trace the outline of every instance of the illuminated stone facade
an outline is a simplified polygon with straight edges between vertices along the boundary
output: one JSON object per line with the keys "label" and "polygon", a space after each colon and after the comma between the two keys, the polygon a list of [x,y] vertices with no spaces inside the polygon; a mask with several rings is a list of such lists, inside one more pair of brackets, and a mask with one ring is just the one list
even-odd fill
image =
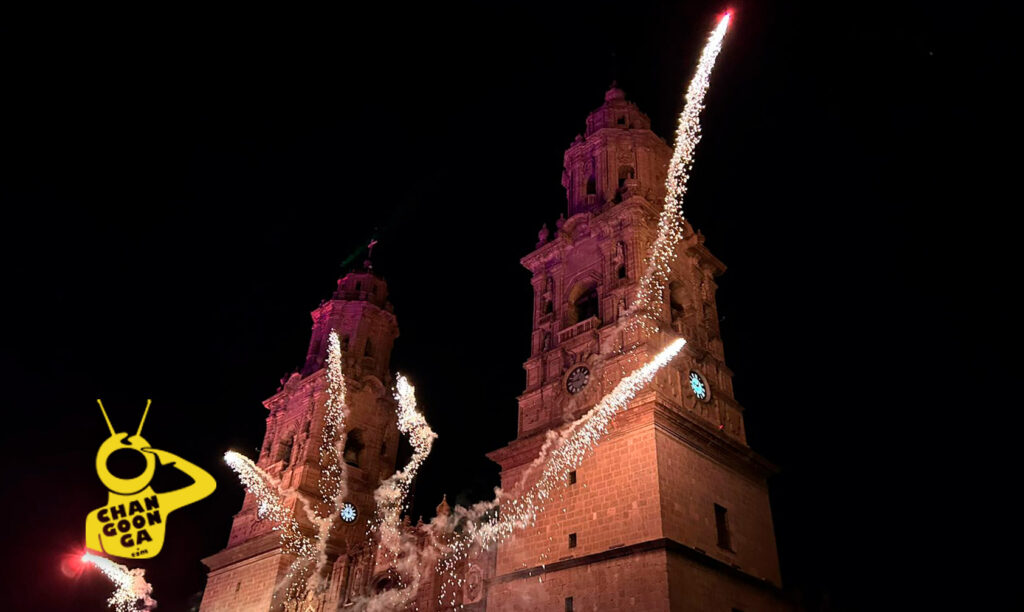
{"label": "illuminated stone facade", "polygon": [[[336,293],[312,312],[314,325],[309,350],[302,370],[282,381],[282,388],[264,403],[269,412],[258,465],[281,482],[284,488],[318,498],[319,446],[325,408],[327,383],[324,368],[329,332],[337,329],[341,340],[349,410],[344,457],[346,464],[348,500],[357,510],[357,519],[348,525],[340,522],[330,546],[329,589],[314,601],[304,602],[300,610],[334,610],[365,594],[375,576],[371,543],[365,541],[366,522],[374,510],[373,490],[394,471],[399,438],[389,365],[390,355],[398,330],[384,281],[366,269],[340,278]],[[282,581],[292,558],[280,552],[280,536],[269,521],[257,518],[255,499],[247,493],[241,510],[235,517],[226,549],[204,560],[210,570],[201,606],[203,612],[282,610],[281,597],[274,599],[274,590]],[[304,528],[311,529],[308,520],[300,509],[294,513]],[[288,497],[289,507],[297,507],[294,493]]]}
{"label": "illuminated stone facade", "polygon": [[[646,254],[655,237],[671,148],[650,130],[650,120],[614,86],[565,154],[563,179],[570,216],[560,218],[554,233],[542,228],[536,250],[521,260],[534,276],[533,328],[516,440],[488,455],[502,467],[502,488],[513,492],[544,443],[545,434],[579,417],[628,373],[680,335],[689,340],[685,350],[615,420],[609,434],[550,501],[533,528],[522,530],[487,554],[473,556],[458,569],[462,584],[455,603],[463,609],[496,611],[573,610],[781,610],[780,577],[766,480],[775,469],[746,445],[742,407],[735,401],[718,326],[714,279],[726,269],[705,247],[703,237],[687,225],[659,314],[662,330],[649,338],[630,332],[628,306],[634,297]],[[372,491],[394,471],[398,437],[388,357],[398,332],[384,282],[367,269],[341,278],[336,294],[313,312],[314,327],[306,362],[265,405],[270,412],[259,465],[290,487],[316,495],[319,439],[325,400],[324,358],[329,329],[341,334],[351,410],[347,451],[349,500],[359,509],[357,521],[339,530],[330,550],[329,589],[297,608],[316,612],[358,606],[360,596],[392,587],[396,577],[365,538],[366,520],[373,512]],[[203,560],[211,569],[201,611],[282,610],[272,597],[291,559],[280,553],[278,534],[255,516],[254,500],[247,495],[224,551]],[[425,567],[424,581],[410,609],[439,610],[441,578]],[[404,528],[425,538],[425,531],[406,522]],[[443,501],[437,515],[448,515]]]}
{"label": "illuminated stone facade", "polygon": [[535,296],[531,356],[525,363],[526,388],[519,400],[519,432],[514,442],[488,455],[502,466],[502,488],[513,490],[543,444],[546,432],[580,417],[626,373],[641,364],[680,334],[688,340],[687,348],[615,420],[610,432],[541,514],[535,527],[517,533],[497,549],[496,574],[489,583],[487,611],[550,610],[770,610],[786,608],[779,596],[780,578],[766,479],[775,469],[746,446],[742,408],[733,398],[732,373],[725,364],[715,301],[715,277],[726,269],[705,247],[703,237],[687,225],[660,314],[661,332],[647,339],[629,332],[627,312],[645,265],[643,259],[655,237],[671,148],[651,131],[649,120],[614,86],[605,96],[605,103],[587,117],[586,130],[565,152],[563,182],[567,192],[569,217],[560,219],[554,236],[542,228],[536,250],[521,260],[531,272]]}

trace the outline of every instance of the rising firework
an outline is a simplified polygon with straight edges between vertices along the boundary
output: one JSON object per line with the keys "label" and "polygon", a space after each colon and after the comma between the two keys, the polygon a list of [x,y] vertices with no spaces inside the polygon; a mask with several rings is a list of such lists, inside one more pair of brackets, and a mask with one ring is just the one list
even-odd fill
{"label": "rising firework", "polygon": [[155,608],[157,602],[151,597],[152,587],[144,578],[145,570],[140,568],[132,569],[100,556],[89,553],[84,553],[81,559],[83,563],[88,563],[96,567],[112,581],[115,587],[114,592],[108,600],[108,605],[119,612],[132,612],[140,610],[151,610]]}

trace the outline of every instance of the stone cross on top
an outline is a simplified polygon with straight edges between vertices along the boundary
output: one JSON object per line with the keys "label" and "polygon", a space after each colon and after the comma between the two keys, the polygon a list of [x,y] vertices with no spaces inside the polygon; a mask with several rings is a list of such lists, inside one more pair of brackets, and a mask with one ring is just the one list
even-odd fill
{"label": "stone cross on top", "polygon": [[367,270],[372,270],[372,254],[373,248],[377,245],[378,241],[373,237],[367,245],[367,257],[364,263],[364,268]]}

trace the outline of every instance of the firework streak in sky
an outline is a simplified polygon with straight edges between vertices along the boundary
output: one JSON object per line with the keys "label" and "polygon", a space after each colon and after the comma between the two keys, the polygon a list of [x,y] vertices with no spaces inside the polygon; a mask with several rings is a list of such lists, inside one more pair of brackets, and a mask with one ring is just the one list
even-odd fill
{"label": "firework streak in sky", "polygon": [[[539,476],[514,497],[504,498],[500,492],[495,502],[483,502],[470,509],[457,507],[453,521],[440,516],[425,528],[429,550],[419,550],[399,527],[399,516],[404,507],[413,478],[430,451],[436,435],[416,409],[414,389],[402,375],[397,378],[398,428],[408,437],[414,453],[407,466],[382,483],[374,494],[378,509],[369,530],[378,532],[381,548],[402,577],[398,589],[363,600],[369,610],[404,606],[415,594],[422,566],[436,562],[438,571],[446,575],[439,603],[453,606],[461,580],[454,574],[473,546],[493,546],[517,530],[532,527],[557,486],[562,484],[606,434],[613,418],[681,351],[687,341],[677,337],[645,364],[625,376],[593,408],[562,431],[552,433],[533,466],[540,470]],[[700,116],[712,71],[732,15],[726,13],[718,22],[702,52],[695,75],[688,88],[676,135],[676,144],[666,180],[667,193],[644,275],[640,278],[627,329],[635,338],[648,338],[660,331],[659,314],[669,274],[684,230],[682,204],[701,131]],[[319,558],[318,570],[325,560],[325,547],[344,495],[344,464],[340,456],[345,420],[344,380],[341,376],[340,353],[336,332],[331,333],[328,361],[328,403],[321,454],[323,477],[320,486],[322,504],[331,510],[323,516],[307,505],[307,514],[318,530],[311,539],[302,535],[292,514],[284,507],[278,485],[248,459],[231,452],[225,458],[258,501],[260,514],[278,523],[284,549],[298,556],[289,577],[294,584],[304,583],[309,572],[296,569]],[[490,512],[500,506],[500,514]]]}
{"label": "firework streak in sky", "polygon": [[[680,117],[676,144],[666,180],[667,195],[659,220],[657,237],[651,248],[645,273],[640,279],[636,297],[631,309],[634,314],[628,325],[634,331],[640,328],[641,336],[648,337],[660,330],[658,316],[670,270],[677,257],[677,246],[683,235],[682,203],[697,144],[700,139],[700,116],[712,69],[720,50],[732,15],[725,13],[713,30],[701,55],[696,73],[687,90],[685,105]],[[542,475],[518,497],[501,502],[500,517],[482,525],[477,534],[482,543],[500,541],[517,529],[532,525],[555,485],[565,480],[604,435],[611,420],[683,347],[685,340],[676,339],[651,361],[622,379],[614,389],[560,435],[551,438],[539,458],[543,463]]]}
{"label": "firework streak in sky", "polygon": [[141,610],[151,610],[155,608],[157,602],[151,597],[152,587],[144,578],[145,570],[140,568],[132,569],[100,556],[86,553],[82,557],[82,561],[93,565],[105,574],[115,584],[115,591],[108,600],[108,605],[119,612],[127,612]]}
{"label": "firework streak in sky", "polygon": [[345,404],[345,382],[342,374],[340,342],[336,332],[332,330],[329,339],[327,362],[327,398],[319,457],[321,468],[321,477],[319,482],[320,500],[311,500],[296,491],[296,496],[304,508],[307,517],[316,529],[312,537],[304,535],[293,513],[284,502],[284,493],[274,479],[246,457],[232,451],[225,453],[225,461],[236,472],[247,491],[257,499],[257,513],[260,518],[270,518],[275,524],[274,529],[281,531],[282,551],[297,555],[282,581],[289,601],[301,598],[307,590],[320,591],[320,571],[327,562],[326,547],[333,527],[338,519],[346,491],[344,463],[340,457],[344,442],[344,423],[347,412]]}
{"label": "firework streak in sky", "polygon": [[638,290],[631,308],[635,315],[630,321],[631,332],[638,326],[648,333],[654,333],[658,328],[658,312],[671,267],[676,258],[676,248],[683,235],[683,214],[682,205],[694,159],[695,149],[701,138],[700,114],[704,106],[704,98],[709,86],[710,75],[722,46],[723,40],[732,15],[726,12],[720,19],[703,49],[696,72],[687,90],[684,108],[680,116],[676,136],[676,143],[666,179],[666,198],[659,219],[658,234],[649,254],[647,267],[639,282]]}

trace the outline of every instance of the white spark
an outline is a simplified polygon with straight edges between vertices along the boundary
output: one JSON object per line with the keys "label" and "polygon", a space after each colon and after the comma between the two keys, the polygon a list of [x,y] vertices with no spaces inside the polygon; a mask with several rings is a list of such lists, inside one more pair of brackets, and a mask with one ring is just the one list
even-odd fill
{"label": "white spark", "polygon": [[694,160],[695,150],[701,138],[700,114],[704,107],[704,99],[710,83],[710,76],[731,18],[727,12],[718,22],[702,52],[696,72],[687,90],[684,108],[680,116],[673,156],[669,165],[666,181],[666,196],[659,220],[657,237],[651,247],[645,272],[641,278],[631,310],[637,315],[631,318],[629,327],[632,332],[638,326],[646,332],[652,333],[658,329],[659,314],[670,270],[677,257],[677,246],[683,235],[683,214],[682,205]]}
{"label": "white spark", "polygon": [[340,517],[346,491],[344,463],[341,458],[346,411],[346,399],[340,345],[337,333],[332,329],[329,338],[327,361],[327,396],[319,456],[321,474],[318,484],[321,500],[310,500],[298,490],[292,491],[303,506],[307,517],[316,529],[311,537],[303,533],[293,511],[284,504],[285,493],[274,479],[246,457],[232,451],[225,454],[225,460],[238,475],[247,491],[256,497],[258,517],[272,519],[275,530],[281,531],[282,551],[297,555],[281,581],[287,588],[287,600],[298,600],[309,590],[320,591],[321,570],[327,561],[327,545],[334,525]]}
{"label": "white spark", "polygon": [[395,397],[398,404],[397,425],[399,431],[407,437],[414,452],[405,466],[386,480],[375,490],[376,514],[368,533],[377,533],[383,556],[392,565],[400,568],[398,576],[399,587],[369,601],[368,610],[383,605],[387,610],[402,606],[415,595],[419,587],[421,576],[419,557],[420,550],[408,535],[400,530],[400,513],[404,510],[410,487],[419,469],[429,454],[436,435],[417,408],[415,389],[404,375],[397,374]]}
{"label": "white spark", "polygon": [[477,536],[482,543],[488,544],[500,541],[517,529],[533,526],[556,485],[564,483],[570,471],[576,470],[586,456],[600,441],[607,432],[612,419],[652,380],[656,373],[676,356],[686,343],[684,339],[678,337],[649,362],[626,377],[620,380],[616,387],[584,415],[568,427],[561,437],[561,442],[548,454],[540,477],[523,494],[501,503],[500,517],[481,524]]}
{"label": "white spark", "polygon": [[89,563],[96,567],[110,579],[115,586],[115,591],[108,600],[108,605],[120,612],[133,612],[139,610],[151,610],[155,608],[157,602],[151,597],[152,587],[144,578],[145,570],[140,568],[132,569],[103,557],[86,552],[81,559],[84,563]]}

